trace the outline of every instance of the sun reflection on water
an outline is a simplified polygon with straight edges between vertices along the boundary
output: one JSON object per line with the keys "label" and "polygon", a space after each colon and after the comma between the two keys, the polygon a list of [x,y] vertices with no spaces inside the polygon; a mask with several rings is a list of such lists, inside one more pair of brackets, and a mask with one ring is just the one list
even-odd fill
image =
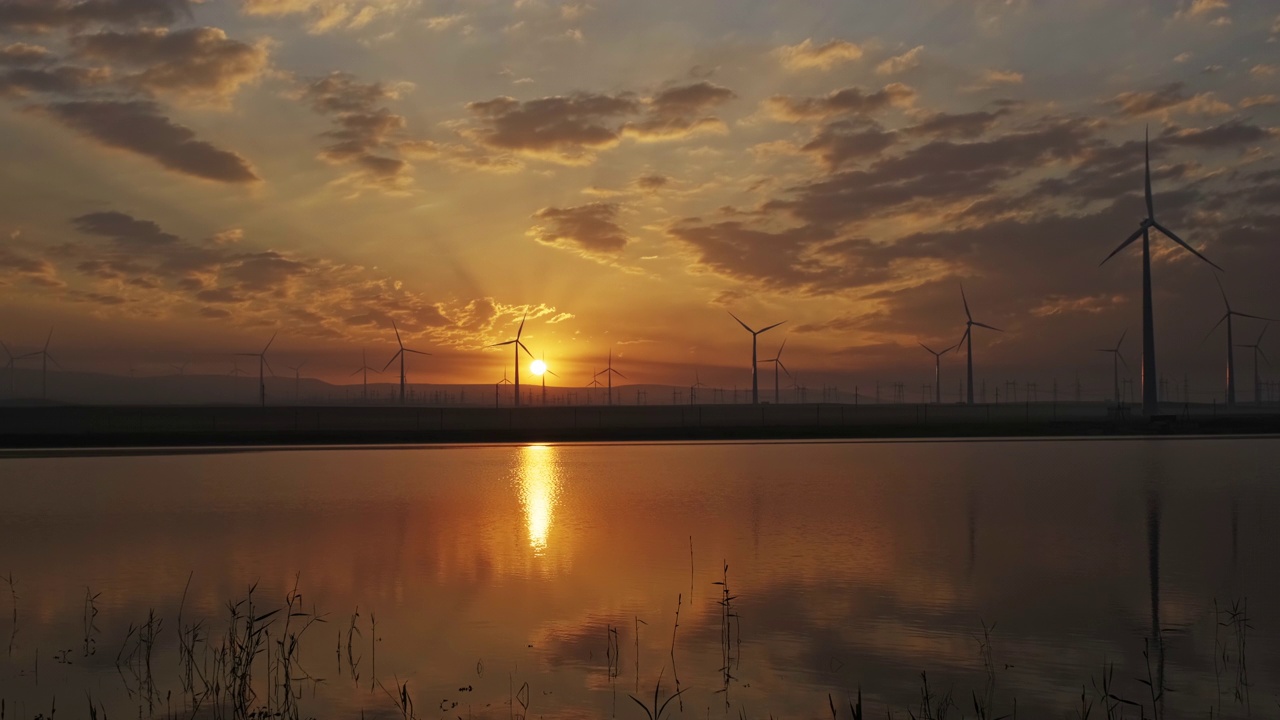
{"label": "sun reflection on water", "polygon": [[519,473],[519,496],[524,510],[529,536],[529,543],[536,556],[542,556],[546,550],[551,526],[560,491],[560,480],[556,471],[557,457],[557,448],[541,445],[521,447]]}

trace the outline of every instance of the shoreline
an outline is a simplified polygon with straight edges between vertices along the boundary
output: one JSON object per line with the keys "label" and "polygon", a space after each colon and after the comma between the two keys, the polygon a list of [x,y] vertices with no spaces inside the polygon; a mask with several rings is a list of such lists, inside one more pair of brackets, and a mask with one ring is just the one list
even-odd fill
{"label": "shoreline", "polygon": [[836,404],[641,406],[554,406],[521,408],[316,406],[276,407],[212,406],[78,406],[0,407],[0,450],[187,449],[340,446],[451,445],[546,443],[919,440],[962,441],[1017,439],[1260,436],[1280,434],[1280,413],[1251,407],[1230,413],[1205,406],[1178,407],[1179,412],[1147,419],[1102,404],[1028,403],[999,405],[852,405]]}

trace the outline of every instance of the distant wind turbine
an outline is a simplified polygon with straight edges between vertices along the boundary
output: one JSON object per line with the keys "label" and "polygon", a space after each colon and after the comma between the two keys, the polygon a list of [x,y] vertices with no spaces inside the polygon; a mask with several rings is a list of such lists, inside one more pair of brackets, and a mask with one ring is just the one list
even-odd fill
{"label": "distant wind turbine", "polygon": [[540,359],[542,363],[541,382],[541,389],[542,393],[541,402],[544,407],[546,404],[546,376],[551,375],[554,377],[559,378],[558,374],[555,373],[549,369],[545,362],[545,352],[543,352]]}
{"label": "distant wind turbine", "polygon": [[505,368],[504,370],[502,379],[495,384],[495,408],[500,406],[500,387],[505,384],[510,385],[511,381],[507,379]]}
{"label": "distant wind turbine", "polygon": [[1233,329],[1231,320],[1233,316],[1270,321],[1270,318],[1265,318],[1232,310],[1224,289],[1215,275],[1226,310],[1224,314],[1206,336],[1205,341],[1225,320],[1226,324],[1227,346],[1227,379],[1226,404],[1233,407],[1236,401],[1235,386],[1234,359]]}
{"label": "distant wind turbine", "polygon": [[608,364],[605,370],[600,371],[597,376],[602,374],[606,376],[608,393],[608,405],[612,406],[612,376],[616,375],[626,380],[626,376],[620,372],[612,368],[612,352],[610,348],[608,359]]}
{"label": "distant wind turbine", "polygon": [[383,372],[398,358],[400,359],[399,398],[400,403],[404,405],[405,399],[406,372],[405,369],[405,358],[407,353],[411,353],[428,356],[432,354],[407,348],[403,344],[394,320],[392,320],[394,330],[399,348],[384,367]]}
{"label": "distant wind turbine", "polygon": [[787,338],[784,339],[777,353],[774,358],[766,359],[760,362],[767,363],[773,363],[775,367],[775,397],[774,404],[780,404],[779,377],[778,371],[780,367],[787,374],[789,378],[794,378],[790,372],[780,360]]}
{"label": "distant wind turbine", "polygon": [[258,353],[236,353],[237,356],[258,357],[259,363],[260,405],[265,407],[266,398],[265,389],[265,377],[264,370],[269,371],[274,377],[274,373],[266,359],[266,355],[277,334],[273,333],[272,337],[262,351]]}
{"label": "distant wind turbine", "polygon": [[47,398],[47,370],[48,362],[52,361],[56,367],[61,368],[60,364],[52,357],[48,351],[53,331],[51,328],[47,337],[45,344],[41,350],[20,356],[16,359],[32,358],[39,357],[41,360],[41,395],[42,399]]}
{"label": "distant wind turbine", "polygon": [[1115,402],[1118,407],[1121,403],[1121,391],[1119,373],[1120,364],[1123,364],[1127,372],[1128,369],[1127,363],[1124,359],[1120,349],[1127,332],[1127,328],[1122,334],[1119,340],[1114,348],[1110,348],[1098,349],[1097,352],[1110,353],[1113,355],[1113,378],[1114,384]]}
{"label": "distant wind turbine", "polygon": [[233,361],[233,369],[227,373],[233,378],[245,375],[244,371],[240,370],[238,366],[238,361]]}
{"label": "distant wind turbine", "polygon": [[940,351],[935,351],[922,343],[917,343],[923,348],[935,357],[935,404],[941,404],[940,360],[941,356],[958,347],[958,344],[946,348]]}
{"label": "distant wind turbine", "polygon": [[289,367],[287,368],[295,372],[295,403],[300,400],[300,369],[306,365],[308,361],[305,360],[298,365]]}
{"label": "distant wind turbine", "polygon": [[690,387],[690,405],[697,405],[697,390],[706,386],[700,381],[699,372],[696,368],[695,371],[695,382]]}
{"label": "distant wind turbine", "polygon": [[185,361],[180,364],[172,364],[171,367],[177,370],[179,376],[185,376],[185,369],[188,365],[190,361]]}
{"label": "distant wind turbine", "polygon": [[1261,346],[1261,341],[1269,326],[1269,322],[1264,326],[1257,339],[1254,344],[1242,344],[1237,346],[1253,349],[1254,371],[1254,403],[1259,405],[1262,401],[1262,392],[1258,361],[1260,355],[1264,362],[1270,365],[1269,360],[1265,354]]}
{"label": "distant wind turbine", "polygon": [[586,386],[588,389],[588,404],[593,404],[594,398],[594,390],[602,385],[598,378],[599,373],[597,373],[593,366],[592,375],[592,380]]}
{"label": "distant wind turbine", "polygon": [[354,371],[351,376],[363,373],[363,400],[367,402],[368,398],[367,377],[367,373],[371,370],[380,375],[381,371],[367,365],[367,357],[365,349],[362,348],[362,366]]}
{"label": "distant wind turbine", "polygon": [[1156,370],[1150,252],[1150,229],[1154,228],[1197,257],[1217,269],[1222,269],[1201,254],[1164,226],[1155,220],[1151,183],[1149,133],[1145,141],[1145,173],[1144,188],[1147,216],[1140,223],[1139,227],[1109,255],[1100,264],[1104,264],[1122,250],[1141,237],[1142,241],[1143,303],[1142,396],[1142,413],[1148,417],[1158,413],[1158,376]]}
{"label": "distant wind turbine", "polygon": [[520,399],[519,353],[522,349],[532,360],[533,357],[530,351],[524,345],[521,340],[521,336],[523,328],[527,319],[527,311],[520,324],[515,338],[508,341],[494,344],[489,347],[498,347],[508,345],[513,345],[514,357],[514,406],[520,406]]}
{"label": "distant wind turbine", "polygon": [[961,284],[962,300],[967,319],[966,324],[966,329],[957,347],[962,344],[966,344],[967,354],[967,404],[974,405],[973,378],[972,330],[975,326],[1002,332],[999,328],[973,320],[964,291],[962,282]]}
{"label": "distant wind turbine", "polygon": [[752,404],[759,404],[758,394],[757,359],[757,339],[759,335],[782,324],[787,321],[779,322],[757,331],[748,326],[731,312],[729,314],[745,329],[752,334]]}

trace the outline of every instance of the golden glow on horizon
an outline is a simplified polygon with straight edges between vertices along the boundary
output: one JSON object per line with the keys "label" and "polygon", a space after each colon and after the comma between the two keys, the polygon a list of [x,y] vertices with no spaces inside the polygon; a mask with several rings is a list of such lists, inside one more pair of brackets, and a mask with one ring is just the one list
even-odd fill
{"label": "golden glow on horizon", "polygon": [[544,361],[540,359],[535,359],[530,365],[530,371],[536,376],[541,376],[547,371],[547,367]]}
{"label": "golden glow on horizon", "polygon": [[536,556],[542,556],[545,552],[560,490],[560,481],[556,471],[556,448],[542,445],[534,445],[521,448],[519,474],[519,496],[524,510],[529,536],[529,543]]}

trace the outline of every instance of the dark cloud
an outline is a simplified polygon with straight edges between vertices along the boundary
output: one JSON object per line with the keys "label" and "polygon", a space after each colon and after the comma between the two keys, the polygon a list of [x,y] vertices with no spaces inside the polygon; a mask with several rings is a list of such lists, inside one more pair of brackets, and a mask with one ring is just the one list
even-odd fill
{"label": "dark cloud", "polygon": [[1201,129],[1168,127],[1159,137],[1160,142],[1174,145],[1207,148],[1217,148],[1261,143],[1276,137],[1276,130],[1257,126],[1238,119],[1234,119],[1213,127]]}
{"label": "dark cloud", "polygon": [[975,139],[987,133],[1002,117],[1010,114],[1013,109],[1006,107],[991,111],[982,111],[954,114],[943,112],[933,113],[914,125],[903,129],[904,133],[914,136],[955,139]]}
{"label": "dark cloud", "polygon": [[22,97],[32,93],[66,95],[75,95],[92,88],[103,85],[110,80],[110,72],[104,68],[86,68],[70,66],[56,66],[47,68],[15,68],[0,73],[0,97]]}
{"label": "dark cloud", "polygon": [[638,113],[643,105],[630,93],[607,95],[588,93],[576,93],[571,95],[550,97],[521,102],[509,97],[470,103],[467,107],[482,124],[474,133],[477,140],[491,148],[524,153],[564,162],[584,162],[591,159],[593,151],[615,145],[619,140],[618,119]]}
{"label": "dark cloud", "polygon": [[892,83],[877,91],[869,93],[858,87],[845,88],[821,97],[774,96],[765,101],[765,106],[775,118],[790,121],[821,119],[841,115],[870,115],[890,108],[910,105],[916,97],[916,92],[908,86],[898,83]]}
{"label": "dark cloud", "polygon": [[1230,106],[1214,98],[1211,92],[1191,95],[1186,92],[1184,82],[1173,82],[1150,91],[1122,93],[1105,102],[1105,105],[1112,107],[1122,116],[1134,118],[1177,111],[1201,114],[1223,114],[1233,110]]}
{"label": "dark cloud", "polygon": [[189,0],[5,0],[0,5],[0,31],[50,32],[54,29],[99,24],[129,25],[144,24],[163,26],[171,25],[181,17],[190,15]]}
{"label": "dark cloud", "polygon": [[0,66],[25,66],[39,63],[47,60],[52,56],[45,47],[23,43],[14,43],[4,47],[0,47]]}
{"label": "dark cloud", "polygon": [[178,241],[177,236],[162,231],[159,225],[151,221],[139,220],[125,213],[109,211],[86,214],[72,219],[72,223],[80,233],[110,238],[127,245],[141,245],[170,244]]}
{"label": "dark cloud", "polygon": [[106,147],[129,151],[151,159],[168,169],[194,177],[219,182],[238,184],[257,182],[259,178],[245,159],[236,153],[218,148],[208,142],[197,140],[194,132],[162,115],[157,104],[144,101],[76,101],[46,105],[42,109],[59,122]]}
{"label": "dark cloud", "polygon": [[645,116],[637,121],[628,123],[622,128],[625,134],[644,140],[664,140],[684,137],[695,132],[707,130],[725,130],[725,123],[718,118],[704,113],[737,97],[731,90],[704,81],[698,83],[670,88],[659,93],[647,102]]}
{"label": "dark cloud", "polygon": [[825,125],[814,138],[801,148],[805,151],[819,155],[830,170],[837,170],[850,163],[876,157],[899,141],[899,133],[892,131],[886,131],[877,124],[858,121],[836,121]]}
{"label": "dark cloud", "polygon": [[566,208],[549,207],[538,211],[533,217],[543,223],[531,229],[528,234],[543,243],[576,251],[587,256],[607,256],[619,254],[626,246],[630,239],[625,230],[616,222],[620,207],[612,203],[593,203],[588,205]]}
{"label": "dark cloud", "polygon": [[60,288],[65,287],[65,283],[59,278],[55,267],[47,260],[40,258],[32,257],[4,244],[0,244],[0,284],[5,284],[6,278],[14,278],[38,286],[53,288]]}
{"label": "dark cloud", "polygon": [[[349,73],[335,72],[327,76],[309,81],[302,89],[300,95],[318,113],[332,118],[334,128],[321,135],[328,142],[319,156],[328,162],[353,165],[362,181],[389,190],[402,189],[409,181],[410,164],[398,156],[403,149],[420,155],[433,154],[439,149],[425,141],[399,140],[407,125],[404,117],[392,112],[380,103],[400,97],[397,90],[382,83],[362,83]],[[423,152],[424,145],[430,145],[432,153]]]}
{"label": "dark cloud", "polygon": [[172,31],[163,28],[123,32],[108,31],[72,37],[72,45],[80,58],[143,69],[123,78],[124,84],[148,92],[171,92],[187,95],[204,96],[224,102],[243,85],[258,79],[267,67],[267,51],[229,38],[223,30],[209,26]]}
{"label": "dark cloud", "polygon": [[671,182],[671,178],[658,174],[648,174],[638,177],[635,181],[635,186],[644,191],[653,192],[661,189],[667,186]]}

